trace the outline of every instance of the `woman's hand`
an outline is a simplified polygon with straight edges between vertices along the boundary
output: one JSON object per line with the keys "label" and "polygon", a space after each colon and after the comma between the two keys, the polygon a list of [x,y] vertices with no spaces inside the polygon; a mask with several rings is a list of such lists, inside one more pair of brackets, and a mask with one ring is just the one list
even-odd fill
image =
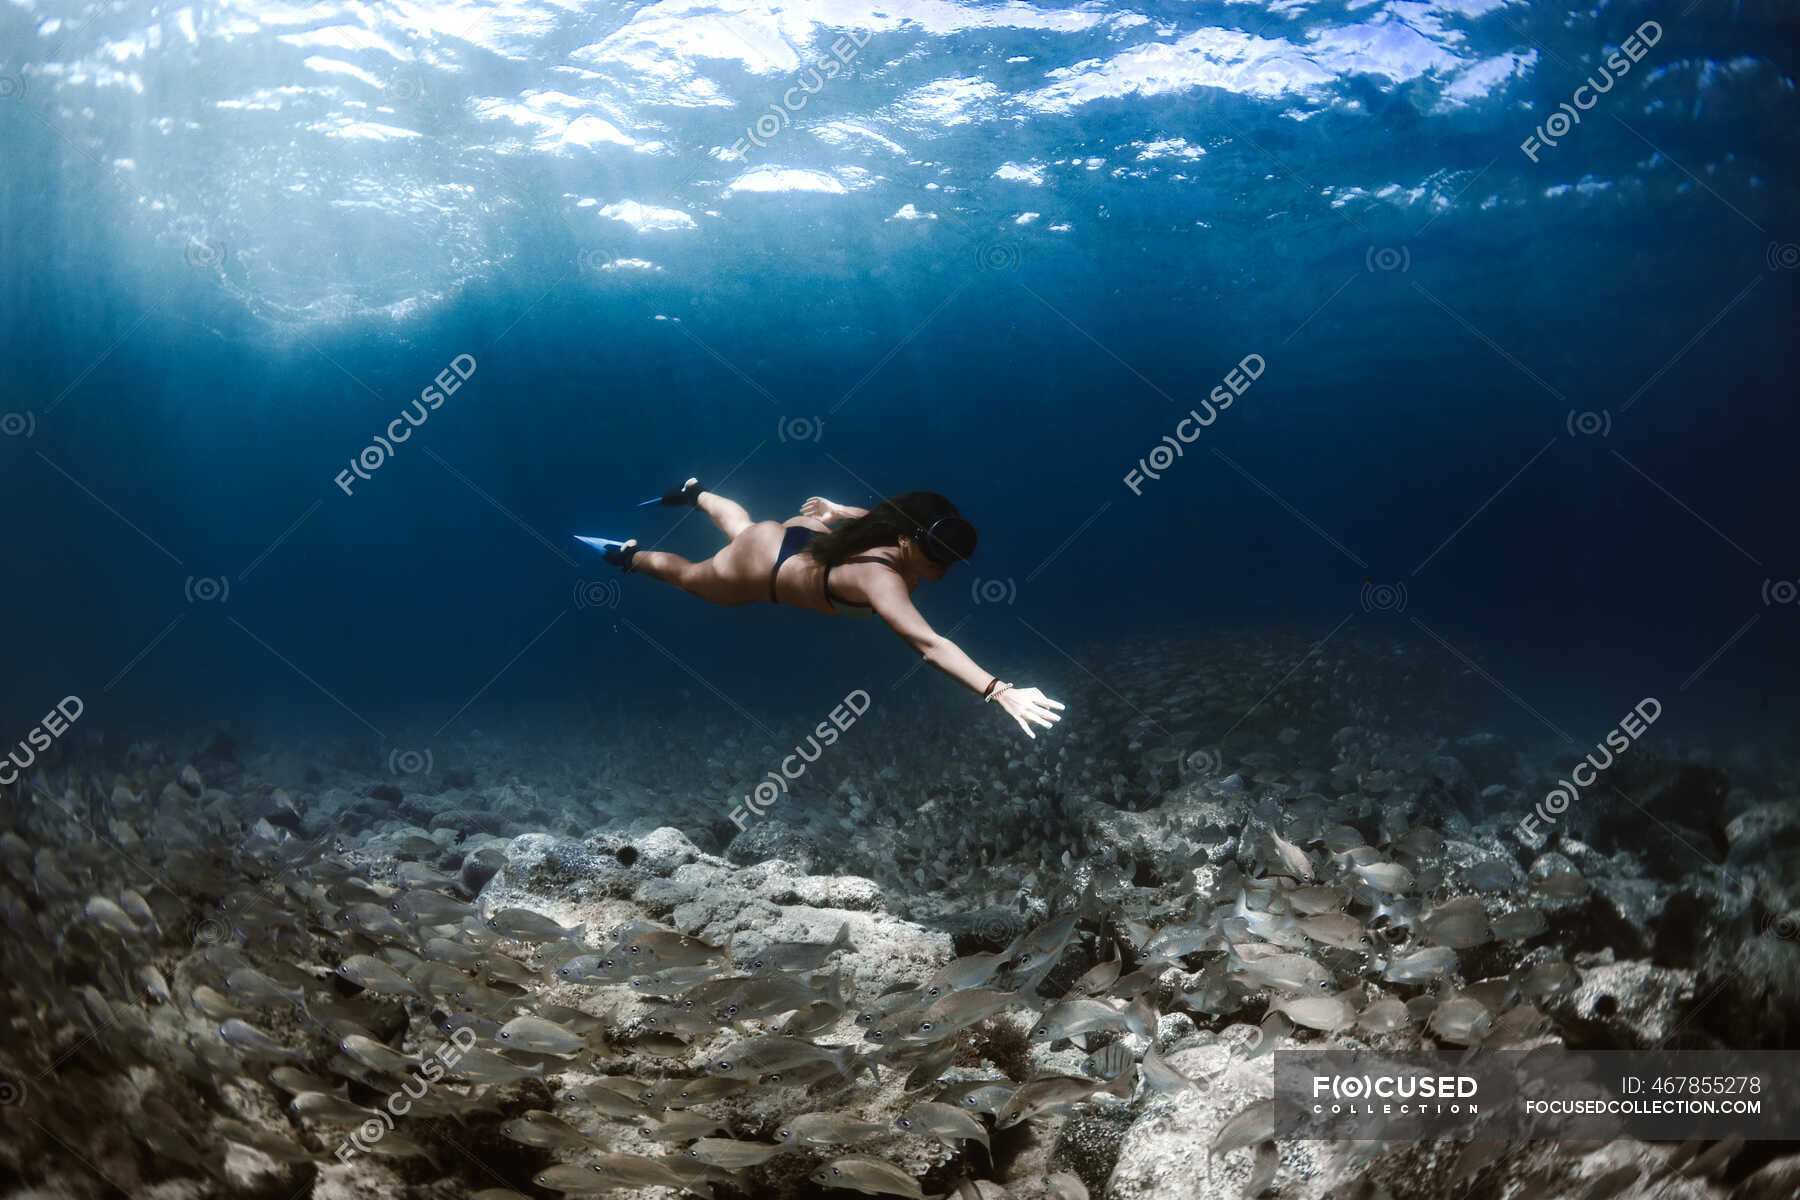
{"label": "woman's hand", "polygon": [[825,498],[814,496],[807,499],[801,508],[800,515],[820,520],[828,524],[838,518],[839,506]]}
{"label": "woman's hand", "polygon": [[1060,711],[1066,706],[1047,697],[1038,688],[1016,688],[1006,685],[993,699],[1013,717],[1028,736],[1035,740],[1032,724],[1048,728],[1060,720]]}

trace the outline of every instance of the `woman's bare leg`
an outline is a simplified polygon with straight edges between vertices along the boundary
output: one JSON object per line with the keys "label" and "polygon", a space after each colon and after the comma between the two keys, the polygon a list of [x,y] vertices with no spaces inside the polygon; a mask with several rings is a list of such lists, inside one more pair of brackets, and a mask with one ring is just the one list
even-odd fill
{"label": "woman's bare leg", "polygon": [[641,550],[632,557],[632,571],[675,586],[715,603],[727,603],[724,599],[709,593],[718,579],[711,559],[696,563],[670,552]]}
{"label": "woman's bare leg", "polygon": [[[676,586],[713,604],[735,606],[768,599],[768,575],[782,536],[782,526],[774,522],[751,523],[712,558],[695,563],[667,551],[639,550],[632,559],[632,571]],[[702,506],[711,495],[702,495]],[[736,508],[729,500],[723,502]]]}
{"label": "woman's bare leg", "polygon": [[736,502],[709,491],[700,491],[695,500],[696,506],[708,515],[729,541],[753,523],[748,511]]}

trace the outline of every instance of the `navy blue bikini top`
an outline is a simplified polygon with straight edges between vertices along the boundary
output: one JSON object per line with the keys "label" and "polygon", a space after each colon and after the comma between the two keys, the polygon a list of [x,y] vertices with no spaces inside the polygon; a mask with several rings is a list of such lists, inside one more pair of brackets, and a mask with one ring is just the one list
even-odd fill
{"label": "navy blue bikini top", "polygon": [[[791,526],[786,529],[781,546],[770,573],[770,602],[778,602],[776,581],[782,565],[792,556],[803,551],[818,531],[801,526]],[[834,595],[829,585],[830,565],[825,570],[822,582],[825,604],[833,611],[844,610],[847,616],[865,617],[872,613],[872,607],[844,600]],[[899,572],[899,568],[888,559],[872,555],[862,555],[846,559],[845,563],[879,563]]]}

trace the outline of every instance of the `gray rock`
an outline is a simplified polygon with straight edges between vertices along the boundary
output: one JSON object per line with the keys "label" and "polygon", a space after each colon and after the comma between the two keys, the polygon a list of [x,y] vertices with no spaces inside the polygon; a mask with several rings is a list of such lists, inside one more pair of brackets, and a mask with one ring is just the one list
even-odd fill
{"label": "gray rock", "polygon": [[[1209,1157],[1208,1148],[1221,1128],[1250,1104],[1271,1094],[1270,1068],[1267,1060],[1247,1061],[1235,1053],[1222,1071],[1217,1068],[1223,1057],[1217,1047],[1205,1046],[1177,1051],[1168,1059],[1175,1068],[1203,1081],[1204,1091],[1148,1098],[1124,1137],[1104,1195],[1110,1200],[1240,1200],[1251,1170],[1253,1151],[1241,1150],[1219,1157]],[[1282,1141],[1275,1187],[1284,1200],[1319,1200],[1352,1179],[1344,1150],[1329,1142]]]}
{"label": "gray rock", "polygon": [[447,809],[436,813],[431,817],[429,829],[450,829],[463,838],[477,833],[499,834],[505,825],[500,815],[492,812],[463,809]]}
{"label": "gray rock", "polygon": [[478,894],[505,864],[506,856],[504,849],[493,846],[488,846],[471,852],[464,859],[459,872],[459,880],[465,891],[472,895]]}
{"label": "gray rock", "polygon": [[1681,1024],[1685,1006],[1694,998],[1696,972],[1661,968],[1645,960],[1589,963],[1590,956],[1577,956],[1576,964],[1581,974],[1580,984],[1565,1001],[1577,1017],[1602,1026],[1614,1048],[1655,1049]]}
{"label": "gray rock", "polygon": [[[900,982],[921,980],[952,956],[951,938],[884,913],[770,901],[768,897],[815,890],[792,864],[777,861],[739,870],[716,858],[705,857],[675,869],[668,877],[644,879],[631,898],[651,916],[667,920],[677,928],[718,944],[733,938],[746,947],[777,941],[830,941],[844,924],[858,950],[838,953],[829,966],[848,974],[847,990],[856,995],[875,995]],[[816,888],[820,899],[837,896],[867,897],[871,883],[847,881],[850,877],[830,877]]]}
{"label": "gray rock", "polygon": [[776,818],[766,817],[751,823],[726,846],[725,858],[740,865],[748,865],[777,858],[793,863],[809,873],[819,854],[811,838]]}
{"label": "gray rock", "polygon": [[1800,1193],[1800,1156],[1788,1156],[1769,1162],[1742,1181],[1730,1194],[1730,1200],[1790,1200]]}
{"label": "gray rock", "polygon": [[763,889],[763,895],[778,905],[796,904],[817,908],[827,908],[857,911],[878,911],[885,908],[882,890],[873,881],[855,876],[798,876],[773,876]]}
{"label": "gray rock", "polygon": [[696,861],[702,853],[680,830],[665,825],[631,841],[628,848],[634,853],[628,857],[624,846],[614,851],[615,859],[624,866],[636,866],[655,875],[666,875],[680,866]]}
{"label": "gray rock", "polygon": [[1729,845],[1729,862],[1741,864],[1775,850],[1800,844],[1800,804],[1790,801],[1755,806],[1733,818],[1725,827],[1724,833]]}

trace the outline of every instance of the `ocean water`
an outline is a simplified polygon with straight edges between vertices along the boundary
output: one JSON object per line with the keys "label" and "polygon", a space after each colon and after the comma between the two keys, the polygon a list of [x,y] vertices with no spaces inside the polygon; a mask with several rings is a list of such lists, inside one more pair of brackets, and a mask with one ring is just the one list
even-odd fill
{"label": "ocean water", "polygon": [[[700,709],[717,703],[648,642],[660,641],[742,704],[805,708],[904,671],[905,647],[798,612],[716,612],[638,579],[577,611],[580,585],[614,575],[569,535],[636,536],[702,558],[714,533],[632,505],[693,474],[777,520],[815,493],[853,504],[922,487],[948,494],[984,532],[981,557],[920,597],[926,616],[1007,677],[1054,678],[1069,668],[1056,649],[1141,630],[1371,627],[1446,642],[1557,721],[1595,726],[1645,693],[1680,695],[1671,717],[1723,732],[1744,720],[1776,733],[1795,651],[1792,586],[1793,58],[1776,7],[1699,4],[1678,20],[1645,6],[1124,6],[323,8],[252,5],[145,11],[12,3],[5,8],[7,410],[6,539],[13,576],[7,713],[14,726],[70,692],[88,697],[91,728],[212,720],[444,741],[510,713],[684,693]],[[350,495],[333,481],[461,353],[477,373]],[[1139,495],[1124,480],[1250,354],[1267,369]],[[1520,147],[1645,19],[1663,32],[1555,146]]]}
{"label": "ocean water", "polygon": [[[1516,795],[1555,779],[1648,697],[1659,756],[1753,769],[1759,798],[1791,792],[1800,577],[1795,541],[1799,250],[1795,18],[1773,2],[1184,4],[969,2],[109,5],[13,0],[0,5],[1,512],[7,637],[0,742],[25,758],[28,734],[70,696],[80,714],[35,764],[51,790],[150,762],[261,760],[255,786],[374,788],[460,771],[567,799],[570,832],[603,823],[618,795],[681,797],[696,845],[722,850],[731,807],[848,694],[867,692],[872,718],[814,773],[814,809],[871,789],[918,801],[945,772],[1059,771],[1072,791],[1097,792],[1149,743],[1230,757],[1293,722],[1310,738],[1359,722],[1426,744],[1489,733],[1514,748]],[[813,494],[856,506],[921,488],[946,494],[982,533],[976,558],[914,594],[922,615],[992,673],[1071,705],[1034,743],[880,626],[768,605],[723,609],[606,564],[572,535],[626,536],[698,559],[722,544],[702,515],[637,504],[692,475],[762,519],[788,519]],[[1049,849],[963,813],[922,829],[921,869],[973,836],[1046,871],[1089,835],[1052,828]],[[1165,705],[1219,663],[1218,704],[1170,721]],[[1154,807],[1162,768],[1120,803]],[[1339,661],[1330,689],[1301,666]]]}

